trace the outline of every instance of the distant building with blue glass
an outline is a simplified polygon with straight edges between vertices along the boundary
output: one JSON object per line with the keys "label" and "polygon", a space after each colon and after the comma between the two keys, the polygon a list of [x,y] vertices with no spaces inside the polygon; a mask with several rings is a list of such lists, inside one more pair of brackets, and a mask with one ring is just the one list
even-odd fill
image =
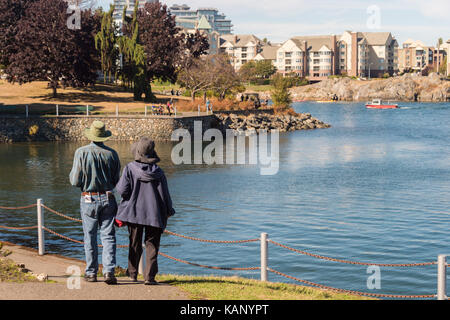
{"label": "distant building with blue glass", "polygon": [[227,19],[225,15],[219,13],[218,9],[214,8],[200,8],[196,10],[191,10],[191,8],[185,4],[181,5],[174,4],[170,9],[171,13],[176,16],[176,21],[178,26],[184,29],[189,30],[194,30],[198,29],[199,23],[202,22],[202,18],[204,17],[210,26],[212,32],[216,32],[221,35],[231,34],[233,25],[230,19]]}

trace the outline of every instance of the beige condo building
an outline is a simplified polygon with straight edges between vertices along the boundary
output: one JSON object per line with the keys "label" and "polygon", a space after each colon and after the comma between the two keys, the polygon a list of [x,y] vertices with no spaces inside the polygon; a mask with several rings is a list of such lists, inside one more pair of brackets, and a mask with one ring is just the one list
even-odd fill
{"label": "beige condo building", "polygon": [[332,75],[346,74],[350,76],[365,77],[380,77],[387,73],[392,75],[398,71],[397,42],[391,33],[367,33],[346,31],[341,35],[327,35],[294,37],[285,42],[277,51],[277,59],[276,66],[279,72],[285,74],[294,72],[311,80],[322,80],[327,78]]}

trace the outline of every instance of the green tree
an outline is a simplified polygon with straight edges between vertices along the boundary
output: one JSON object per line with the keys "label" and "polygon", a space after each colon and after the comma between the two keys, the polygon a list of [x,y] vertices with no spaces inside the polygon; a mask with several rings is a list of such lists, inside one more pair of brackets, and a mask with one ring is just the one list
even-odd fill
{"label": "green tree", "polygon": [[101,66],[104,77],[104,83],[111,79],[111,74],[116,72],[116,64],[118,57],[118,49],[116,41],[117,36],[117,32],[116,27],[113,20],[114,5],[111,5],[109,12],[104,12],[102,18],[100,31],[96,34],[95,39],[95,45],[96,49],[100,52],[100,58]]}
{"label": "green tree", "polygon": [[138,10],[138,0],[136,2],[133,14],[131,18],[126,16],[127,7],[124,7],[123,14],[123,30],[122,28],[123,35],[117,38],[118,48],[122,58],[121,71],[120,71],[122,80],[127,86],[133,89],[134,100],[141,100],[142,94],[147,91],[148,93],[150,85],[145,76],[145,64],[147,58],[143,46],[138,43],[139,35]]}
{"label": "green tree", "polygon": [[271,92],[271,97],[273,102],[276,107],[282,107],[289,108],[292,103],[292,99],[291,95],[289,91],[289,87],[290,85],[288,79],[284,78],[281,74],[278,74],[273,77],[272,84],[274,88]]}

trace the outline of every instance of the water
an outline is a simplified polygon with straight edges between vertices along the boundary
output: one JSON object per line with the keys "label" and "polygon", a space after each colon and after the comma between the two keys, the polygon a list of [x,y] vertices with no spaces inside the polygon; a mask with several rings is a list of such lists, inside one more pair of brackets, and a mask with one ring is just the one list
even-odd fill
{"label": "water", "polygon": [[[173,165],[170,160],[171,143],[161,143],[157,146],[178,214],[169,221],[167,230],[204,239],[231,240],[258,238],[261,232],[267,232],[270,238],[291,247],[335,258],[378,263],[406,263],[435,261],[438,254],[449,253],[450,201],[450,104],[402,103],[399,110],[366,110],[363,104],[331,104],[299,103],[294,106],[298,112],[308,112],[333,126],[329,129],[294,132],[280,135],[280,172],[274,176],[260,176],[258,166],[239,166]],[[43,198],[46,205],[79,219],[79,191],[68,184],[73,154],[80,143],[21,143],[10,145],[0,145],[0,206],[16,206],[34,203],[37,198]],[[323,261],[269,245],[269,266],[281,272],[303,279],[335,287],[363,291],[372,291],[367,288],[367,267]],[[259,267],[259,242],[237,245],[206,244],[164,234],[160,251],[175,257],[206,265],[229,267]],[[376,293],[405,294],[434,294],[436,290],[436,266],[407,268],[381,268],[381,290],[371,290]],[[258,279],[259,271],[217,271],[186,265],[160,257],[160,273],[239,275]],[[46,225],[55,231],[76,239],[82,240],[82,226],[46,212]],[[80,245],[47,235],[46,251],[83,259],[85,253]],[[0,210],[0,225],[25,226],[36,224],[35,209],[15,212]],[[0,229],[0,239],[36,248],[36,230],[9,232]],[[128,143],[110,143],[116,149],[124,164],[131,160]],[[118,249],[118,265],[126,267],[127,249]],[[119,229],[117,243],[128,244],[126,229]],[[271,273],[268,278],[273,281],[293,282]]]}

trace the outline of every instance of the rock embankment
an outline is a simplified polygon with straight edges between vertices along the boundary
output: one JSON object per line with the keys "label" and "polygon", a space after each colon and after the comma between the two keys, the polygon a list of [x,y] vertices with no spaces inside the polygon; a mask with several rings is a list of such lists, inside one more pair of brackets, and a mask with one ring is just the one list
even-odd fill
{"label": "rock embankment", "polygon": [[350,78],[338,78],[328,79],[315,84],[299,87],[292,88],[291,93],[294,100],[330,100],[335,93],[341,101],[367,101],[378,98],[385,100],[404,101],[435,102],[444,102],[450,100],[450,81],[442,80],[437,74],[433,73],[428,76],[423,76],[412,74],[406,74],[402,76],[385,79],[376,79],[368,81],[354,80]]}
{"label": "rock embankment", "polygon": [[250,135],[262,131],[279,130],[280,132],[284,132],[300,130],[307,130],[327,128],[331,127],[331,126],[313,117],[309,113],[293,115],[279,115],[267,113],[260,114],[240,115],[231,113],[233,114],[222,114],[216,115],[219,122],[219,129],[224,132],[228,129],[234,130],[235,134],[241,134]]}

